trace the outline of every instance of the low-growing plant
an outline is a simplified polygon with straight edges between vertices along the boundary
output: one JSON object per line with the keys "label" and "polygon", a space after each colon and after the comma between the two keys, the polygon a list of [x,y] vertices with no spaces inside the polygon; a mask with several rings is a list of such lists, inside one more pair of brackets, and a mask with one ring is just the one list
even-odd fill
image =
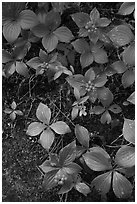
{"label": "low-growing plant", "polygon": [[[134,89],[135,77],[135,37],[134,18],[135,2],[116,3],[116,7],[112,13],[102,7],[106,3],[47,2],[30,3],[20,2],[4,2],[2,5],[3,41],[2,58],[3,78],[6,85],[10,85],[10,91],[4,96],[8,97],[13,94],[12,102],[9,109],[7,105],[3,112],[9,115],[13,123],[18,114],[23,117],[25,122],[26,132],[29,139],[36,138],[36,146],[39,142],[40,151],[46,152],[46,159],[42,160],[38,160],[38,168],[43,177],[43,186],[45,191],[52,191],[54,187],[59,195],[66,195],[66,200],[69,192],[75,190],[92,200],[94,189],[106,199],[113,193],[118,199],[126,199],[131,197],[134,189],[135,163],[135,123],[134,116],[130,117],[127,112],[126,107],[133,110],[135,103],[135,93]],[[86,7],[87,13],[82,8],[83,3]],[[14,86],[17,100],[14,95],[13,87]],[[20,110],[16,107],[22,103]],[[113,130],[117,126],[117,128],[113,135]],[[114,120],[115,114],[119,114]],[[113,124],[117,120],[120,122]],[[17,95],[20,92],[22,96]],[[101,114],[100,118],[96,117]],[[15,101],[19,101],[17,105]],[[32,118],[28,116],[32,114]]]}

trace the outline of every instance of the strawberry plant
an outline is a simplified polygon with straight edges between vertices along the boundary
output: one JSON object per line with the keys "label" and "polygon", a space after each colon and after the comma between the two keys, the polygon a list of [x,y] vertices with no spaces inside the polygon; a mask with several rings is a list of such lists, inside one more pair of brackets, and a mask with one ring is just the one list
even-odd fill
{"label": "strawberry plant", "polygon": [[135,2],[29,2],[2,2],[2,90],[3,94],[2,101],[3,112],[2,116],[3,184],[3,202],[127,202],[134,202],[135,198]]}

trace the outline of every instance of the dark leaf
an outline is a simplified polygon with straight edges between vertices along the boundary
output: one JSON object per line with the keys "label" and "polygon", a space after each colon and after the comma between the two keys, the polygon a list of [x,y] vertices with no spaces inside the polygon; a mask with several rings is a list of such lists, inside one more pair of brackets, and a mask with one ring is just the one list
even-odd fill
{"label": "dark leaf", "polygon": [[71,119],[73,120],[78,116],[79,108],[77,107],[73,107],[71,113]]}
{"label": "dark leaf", "polygon": [[81,54],[80,59],[81,66],[84,68],[92,64],[94,59],[93,58],[93,54],[90,52],[85,52]]}
{"label": "dark leaf", "polygon": [[135,82],[135,75],[134,71],[130,70],[127,70],[122,76],[122,84],[124,87],[125,88],[129,87],[130,86]]}
{"label": "dark leaf", "polygon": [[123,135],[126,140],[131,143],[135,144],[135,121],[134,120],[126,119],[125,117],[124,121],[123,130]]}
{"label": "dark leaf", "polygon": [[116,155],[115,160],[118,165],[126,168],[129,167],[127,168],[134,166],[135,164],[135,148],[133,147],[128,146],[124,146],[122,147],[117,151]]}
{"label": "dark leaf", "polygon": [[118,198],[126,198],[130,196],[132,192],[133,187],[132,186],[130,182],[121,174],[115,171],[114,170],[113,177],[113,190],[115,194]]}
{"label": "dark leaf", "polygon": [[99,27],[106,27],[111,23],[111,19],[110,21],[109,19],[104,17],[105,18],[102,18],[98,19],[97,24]]}
{"label": "dark leaf", "polygon": [[106,51],[102,49],[98,49],[94,54],[93,52],[95,62],[101,64],[107,63],[108,61],[108,59]]}
{"label": "dark leaf", "polygon": [[67,180],[65,180],[63,185],[59,192],[58,193],[58,194],[62,194],[67,193],[74,187],[72,176],[69,176]]}
{"label": "dark leaf", "polygon": [[6,63],[12,61],[13,61],[13,59],[10,53],[7,51],[3,49],[2,52],[2,63]]}
{"label": "dark leaf", "polygon": [[61,121],[57,121],[56,123],[52,123],[50,126],[50,128],[51,128],[58,134],[65,134],[71,132],[70,128],[69,127],[65,122]]}
{"label": "dark leaf", "polygon": [[87,13],[79,12],[80,13],[76,13],[71,15],[73,20],[77,25],[79,28],[86,26],[86,25],[90,20],[90,18],[88,14]]}
{"label": "dark leaf", "polygon": [[28,67],[26,66],[27,65],[22,62],[18,62],[17,60],[16,65],[16,70],[18,73],[19,74],[24,76],[25,77],[29,77]]}
{"label": "dark leaf", "polygon": [[81,54],[84,52],[89,52],[90,50],[90,49],[89,45],[85,39],[78,39],[76,40],[71,43],[76,51]]}
{"label": "dark leaf", "polygon": [[71,162],[75,160],[76,154],[76,141],[74,141],[72,142],[60,150],[59,155],[59,162],[61,166],[67,165],[71,163]]}
{"label": "dark leaf", "polygon": [[129,168],[119,168],[116,170],[122,173],[125,174],[126,177],[129,178],[135,175],[135,166],[133,166]]}
{"label": "dark leaf", "polygon": [[95,79],[95,73],[93,69],[94,68],[91,68],[87,70],[85,74],[85,76],[86,82],[92,81],[91,82]]}
{"label": "dark leaf", "polygon": [[83,182],[80,182],[76,183],[75,187],[77,191],[78,191],[84,195],[87,196],[87,194],[91,192],[90,188],[84,183]]}
{"label": "dark leaf", "polygon": [[105,74],[101,74],[103,75],[98,75],[94,81],[95,87],[102,87],[106,84],[107,80],[107,78]]}
{"label": "dark leaf", "polygon": [[126,47],[123,53],[122,54],[123,60],[126,64],[131,66],[135,66],[135,43],[130,44],[127,48]]}
{"label": "dark leaf", "polygon": [[58,28],[54,31],[54,33],[57,37],[59,41],[69,43],[73,38],[74,37],[71,31],[66,27],[63,26]]}
{"label": "dark leaf", "polygon": [[116,104],[114,104],[110,106],[109,109],[111,111],[116,114],[121,112],[122,110],[120,106]]}
{"label": "dark leaf", "polygon": [[118,74],[124,73],[127,69],[126,64],[122,61],[121,60],[119,61],[114,62],[111,66]]}
{"label": "dark leaf", "polygon": [[48,109],[48,106],[42,103],[40,103],[36,111],[36,115],[38,119],[42,122],[47,125],[49,125],[49,124],[51,117],[51,111],[49,107]]}
{"label": "dark leaf", "polygon": [[40,59],[39,57],[33,57],[35,58],[31,58],[29,61],[28,60],[26,64],[30,67],[34,69],[36,69],[43,64]]}
{"label": "dark leaf", "polygon": [[45,174],[43,182],[43,185],[46,191],[56,186],[57,184],[55,181],[55,176],[58,171],[59,170],[55,170],[51,171]]}
{"label": "dark leaf", "polygon": [[79,173],[82,169],[79,165],[73,162],[71,162],[71,163],[66,165],[66,166],[63,167],[63,170],[68,174],[73,174],[71,175],[75,174],[74,175]]}
{"label": "dark leaf", "polygon": [[93,24],[97,23],[98,19],[99,21],[100,15],[99,11],[95,8],[90,12],[90,19]]}
{"label": "dark leaf", "polygon": [[75,127],[75,133],[76,137],[80,143],[82,145],[87,148],[89,147],[89,139],[90,139],[88,130],[84,127],[77,124]]}
{"label": "dark leaf", "polygon": [[29,10],[23,10],[20,14],[19,18],[20,20],[20,25],[22,28],[23,29],[28,29],[32,28],[38,24],[38,20],[36,15],[33,11]]}
{"label": "dark leaf", "polygon": [[108,34],[110,38],[115,45],[121,47],[119,46],[123,46],[129,43],[134,40],[134,36],[130,28],[131,27],[129,27],[126,25],[119,25],[115,27],[108,33]]}
{"label": "dark leaf", "polygon": [[99,191],[102,195],[104,195],[109,192],[111,185],[112,172],[110,171],[108,172],[107,172],[96,177],[91,183],[91,187],[95,187],[95,189]]}
{"label": "dark leaf", "polygon": [[112,119],[111,120],[111,116],[107,110],[102,114],[102,115],[100,120],[102,124],[106,124],[105,123],[109,124],[110,123]]}
{"label": "dark leaf", "polygon": [[94,114],[98,115],[103,113],[105,110],[105,108],[101,106],[94,106],[94,107],[90,109],[90,114]]}
{"label": "dark leaf", "polygon": [[53,51],[57,46],[58,42],[58,39],[56,35],[52,33],[50,34],[49,34],[43,37],[42,42],[43,47],[49,52]]}
{"label": "dark leaf", "polygon": [[112,102],[114,97],[113,94],[109,89],[110,88],[103,87],[99,89],[98,90],[98,97],[101,101],[101,103],[102,103],[104,107],[108,107]]}
{"label": "dark leaf", "polygon": [[128,101],[133,104],[135,105],[135,92],[134,92],[127,98],[127,102]]}
{"label": "dark leaf", "polygon": [[47,26],[46,28],[44,24],[39,24],[34,27],[32,29],[33,34],[38,37],[41,38],[49,34],[49,29],[48,31]]}
{"label": "dark leaf", "polygon": [[132,13],[134,11],[135,7],[135,2],[126,2],[122,3],[122,4],[119,9],[118,14],[123,15],[128,15]]}
{"label": "dark leaf", "polygon": [[7,63],[4,67],[4,71],[7,78],[12,75],[15,71],[16,70],[15,63],[14,62],[11,62]]}
{"label": "dark leaf", "polygon": [[42,165],[39,166],[45,174],[46,173],[47,173],[54,170],[58,170],[58,168],[51,166],[50,162],[51,161],[47,160],[43,162]]}
{"label": "dark leaf", "polygon": [[31,136],[35,136],[40,134],[45,128],[46,126],[44,124],[37,122],[33,122],[28,126],[27,131],[26,133]]}
{"label": "dark leaf", "polygon": [[21,31],[21,28],[19,23],[15,21],[11,22],[13,21],[10,21],[4,25],[3,28],[3,34],[5,38],[9,43],[13,43],[18,37]]}
{"label": "dark leaf", "polygon": [[85,153],[83,156],[84,159],[86,163],[89,168],[95,171],[102,171],[112,169],[110,156],[108,154],[105,150],[100,147],[92,147],[91,149],[90,147],[90,152]]}
{"label": "dark leaf", "polygon": [[50,128],[48,128],[42,132],[40,136],[39,143],[43,146],[41,147],[45,148],[48,152],[49,150],[52,145],[54,141],[55,136],[53,132]]}

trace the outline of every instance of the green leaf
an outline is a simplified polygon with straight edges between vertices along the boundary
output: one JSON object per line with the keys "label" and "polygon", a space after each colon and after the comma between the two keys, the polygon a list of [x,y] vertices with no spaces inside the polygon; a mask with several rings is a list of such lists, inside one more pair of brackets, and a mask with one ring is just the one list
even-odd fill
{"label": "green leaf", "polygon": [[58,134],[65,134],[71,132],[70,128],[69,127],[65,122],[61,121],[57,121],[56,123],[52,123],[50,126],[50,128],[51,128]]}
{"label": "green leaf", "polygon": [[58,185],[57,184],[55,181],[55,176],[58,171],[58,170],[55,169],[55,170],[49,172],[45,174],[43,182],[43,185],[46,191],[49,190],[54,187]]}
{"label": "green leaf", "polygon": [[74,141],[72,142],[60,150],[59,155],[59,162],[61,166],[64,166],[69,164],[73,161],[75,160],[76,154],[76,141]]}
{"label": "green leaf", "polygon": [[90,13],[90,19],[93,24],[97,23],[97,22],[100,18],[100,14],[98,10],[97,11],[96,6]]}
{"label": "green leaf", "polygon": [[132,85],[135,81],[135,74],[133,70],[127,70],[122,76],[122,84],[124,88],[126,88]]}
{"label": "green leaf", "polygon": [[120,106],[116,104],[114,104],[110,106],[109,109],[111,111],[116,114],[121,112],[122,110]]}
{"label": "green leaf", "polygon": [[112,102],[114,97],[113,94],[109,89],[110,88],[103,87],[99,89],[98,90],[98,97],[101,101],[101,103],[102,103],[104,107],[108,107]]}
{"label": "green leaf", "polygon": [[135,105],[135,92],[134,92],[127,98],[127,102],[128,101],[133,104]]}
{"label": "green leaf", "polygon": [[47,160],[43,162],[42,165],[39,166],[45,174],[46,173],[47,173],[54,170],[58,169],[58,168],[51,166],[50,162],[51,161]]}
{"label": "green leaf", "polygon": [[112,172],[110,171],[108,172],[107,172],[96,177],[91,183],[91,187],[95,187],[95,189],[101,193],[103,195],[107,194],[109,192],[111,185]]}
{"label": "green leaf", "polygon": [[131,167],[135,165],[135,148],[133,147],[128,146],[124,146],[122,147],[117,151],[115,159],[116,163],[120,166],[127,168],[127,167]]}
{"label": "green leaf", "polygon": [[132,192],[133,187],[132,186],[130,182],[121,174],[115,171],[114,170],[113,177],[113,190],[115,194],[118,198],[126,198],[130,196]]}
{"label": "green leaf", "polygon": [[95,87],[102,87],[106,84],[107,80],[107,78],[105,74],[100,74],[102,75],[98,75],[94,81]]}
{"label": "green leaf", "polygon": [[22,28],[23,29],[28,29],[32,28],[38,24],[38,20],[36,15],[33,11],[29,10],[23,10],[20,14],[19,18],[20,20],[20,25]]}
{"label": "green leaf", "polygon": [[92,81],[91,82],[95,79],[95,73],[93,69],[94,68],[91,68],[87,70],[85,74],[85,76],[86,82]]}
{"label": "green leaf", "polygon": [[4,71],[7,78],[12,75],[15,71],[16,70],[15,63],[14,62],[11,62],[7,63],[4,67]]}
{"label": "green leaf", "polygon": [[101,106],[94,106],[94,107],[90,109],[90,114],[94,114],[98,115],[102,114],[105,110],[105,108]]}
{"label": "green leaf", "polygon": [[28,66],[27,68],[26,64],[23,63],[25,62],[20,62],[16,61],[16,69],[17,73],[25,77],[29,77]]}
{"label": "green leaf", "polygon": [[46,127],[44,124],[37,122],[33,122],[28,126],[27,131],[26,133],[31,136],[35,136],[40,134]]}
{"label": "green leaf", "polygon": [[99,27],[107,27],[111,22],[112,21],[107,18],[103,17],[103,18],[98,19],[97,24]]}
{"label": "green leaf", "polygon": [[57,37],[59,41],[69,43],[73,38],[74,37],[71,31],[66,27],[63,26],[58,28],[54,31],[54,33]]}
{"label": "green leaf", "polygon": [[126,65],[123,61],[119,60],[120,61],[117,61],[112,64],[111,65],[112,68],[119,74],[124,73],[127,69]]}
{"label": "green leaf", "polygon": [[130,44],[127,48],[126,47],[123,53],[122,54],[123,61],[128,65],[133,66],[135,66],[135,43]]}
{"label": "green leaf", "polygon": [[21,31],[21,28],[19,23],[15,21],[10,21],[4,25],[3,28],[3,34],[5,38],[9,43],[13,43],[18,37]]}
{"label": "green leaf", "polygon": [[75,187],[77,191],[78,191],[84,195],[87,196],[87,194],[91,192],[90,188],[84,183],[83,182],[80,182],[76,183]]}
{"label": "green leaf", "polygon": [[7,108],[4,110],[4,113],[9,114],[14,110]]}
{"label": "green leaf", "polygon": [[71,113],[71,119],[73,120],[78,116],[79,108],[77,107],[73,107]]}
{"label": "green leaf", "polygon": [[81,28],[85,26],[86,26],[86,25],[90,20],[90,18],[88,14],[86,13],[81,12],[73,14],[71,16],[73,20],[77,25],[80,29]]}
{"label": "green leaf", "polygon": [[114,44],[119,47],[121,46],[125,46],[125,45],[130,43],[130,42],[134,40],[134,36],[130,28],[131,27],[129,27],[126,25],[119,25],[115,27],[108,33],[108,35]]}
{"label": "green leaf", "polygon": [[54,141],[55,136],[52,130],[49,129],[51,128],[48,128],[42,132],[40,136],[39,143],[43,146],[41,147],[45,148],[48,152],[49,150],[52,145]]}
{"label": "green leaf", "polygon": [[122,3],[122,4],[119,9],[118,14],[123,15],[128,15],[132,13],[134,11],[135,7],[135,2],[126,2]]}
{"label": "green leaf", "polygon": [[36,115],[38,119],[42,122],[47,125],[49,125],[49,124],[51,117],[51,111],[49,107],[48,109],[48,106],[42,103],[40,103],[36,111]]}
{"label": "green leaf", "polygon": [[49,34],[49,30],[47,28],[44,24],[39,24],[35,26],[34,26],[31,31],[32,31],[34,35],[40,38],[41,38]]}
{"label": "green leaf", "polygon": [[131,143],[135,144],[135,121],[134,120],[126,119],[125,117],[124,121],[123,130],[123,135],[126,140]]}
{"label": "green leaf", "polygon": [[56,12],[52,10],[50,10],[47,14],[44,20],[45,20],[45,25],[48,29],[49,30],[52,32],[58,27],[59,27],[59,26],[61,23],[61,17],[59,12]]}
{"label": "green leaf", "polygon": [[81,54],[80,59],[81,66],[84,68],[92,64],[94,59],[93,58],[93,54],[90,52],[85,52]]}
{"label": "green leaf", "polygon": [[67,174],[72,174],[73,175],[74,174],[78,174],[82,169],[79,165],[73,162],[71,162],[71,163],[64,166],[63,169]]}
{"label": "green leaf", "polygon": [[59,192],[58,193],[58,194],[62,194],[67,193],[74,187],[72,176],[69,176],[67,180],[65,180],[63,185]]}
{"label": "green leaf", "polygon": [[34,69],[36,69],[43,64],[40,59],[39,57],[36,57],[32,58],[28,61],[26,63],[28,66]]}
{"label": "green leaf", "polygon": [[94,56],[94,60],[96,63],[103,64],[108,62],[108,59],[106,51],[103,49],[99,49],[94,53],[92,52]]}
{"label": "green leaf", "polygon": [[80,28],[79,31],[79,37],[87,37],[88,35],[88,30],[84,28]]}
{"label": "green leaf", "polygon": [[23,114],[23,112],[19,110],[15,110],[14,112],[18,115],[22,116]]}
{"label": "green leaf", "polygon": [[48,51],[46,52],[51,52],[52,51],[56,48],[58,43],[58,39],[56,35],[54,33],[50,33],[52,34],[49,34],[43,37],[42,42],[43,47]]}
{"label": "green leaf", "polygon": [[122,172],[120,173],[125,174],[126,177],[129,178],[135,175],[135,166],[131,166],[133,167],[125,168],[118,168],[117,171]]}
{"label": "green leaf", "polygon": [[81,54],[84,52],[90,51],[90,49],[89,45],[86,40],[81,38],[82,39],[78,39],[74,41],[71,43],[76,51]]}
{"label": "green leaf", "polygon": [[90,139],[88,130],[84,127],[77,124],[75,127],[75,134],[77,139],[80,143],[82,145],[87,148],[89,147],[89,141]]}
{"label": "green leaf", "polygon": [[13,101],[11,105],[11,107],[14,111],[16,109],[17,105],[15,101]]}
{"label": "green leaf", "polygon": [[14,111],[10,114],[10,116],[11,120],[15,120],[16,119],[16,115]]}
{"label": "green leaf", "polygon": [[2,63],[6,63],[12,61],[13,61],[13,59],[10,53],[7,51],[3,49],[2,52]]}
{"label": "green leaf", "polygon": [[110,123],[112,119],[111,120],[111,116],[107,110],[102,114],[102,115],[100,120],[102,124],[106,124],[105,123],[109,124]]}
{"label": "green leaf", "polygon": [[91,149],[90,147],[90,152],[85,153],[83,156],[84,160],[89,168],[95,171],[102,171],[112,169],[110,156],[108,154],[105,150],[100,147],[92,147]]}

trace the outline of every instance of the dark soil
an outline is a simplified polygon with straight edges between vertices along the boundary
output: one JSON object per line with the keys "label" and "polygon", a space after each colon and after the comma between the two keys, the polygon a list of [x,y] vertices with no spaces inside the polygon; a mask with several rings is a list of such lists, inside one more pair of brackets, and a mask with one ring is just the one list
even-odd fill
{"label": "dark soil", "polygon": [[[48,192],[45,191],[42,185],[43,178],[39,168],[42,163],[48,156],[46,150],[37,142],[39,137],[34,137],[32,138],[25,134],[28,124],[36,119],[36,109],[39,103],[42,102],[48,105],[52,111],[52,118],[56,117],[67,123],[73,132],[63,136],[63,144],[64,146],[71,142],[75,136],[74,133],[74,125],[79,124],[87,128],[94,136],[90,142],[90,146],[98,145],[104,147],[109,154],[113,157],[117,149],[106,147],[121,134],[122,130],[124,117],[133,120],[135,116],[135,110],[133,105],[124,106],[123,103],[130,95],[134,90],[134,85],[126,89],[125,90],[121,84],[121,76],[116,74],[109,78],[109,80],[105,86],[109,88],[114,95],[114,103],[118,104],[122,108],[122,112],[116,115],[112,114],[113,123],[104,125],[100,123],[100,115],[98,116],[88,114],[85,118],[84,116],[76,118],[72,123],[71,118],[71,106],[75,99],[73,95],[70,91],[70,87],[65,80],[64,74],[55,82],[48,83],[46,76],[38,76],[30,83],[29,79],[25,79],[16,73],[7,79],[3,77],[3,88],[2,86],[3,96],[2,100],[3,104],[3,110],[11,104],[14,99],[18,105],[18,109],[23,111],[24,115],[22,116],[17,116],[17,119],[12,123],[9,116],[3,112],[3,135],[2,139],[3,149],[3,157],[2,161],[3,167],[3,202],[60,202],[62,198],[57,193],[58,188],[53,189]],[[78,32],[78,28],[71,18],[70,14],[80,11],[88,13],[95,7],[98,9],[102,17],[106,17],[115,22],[123,20],[123,17],[116,14],[121,3],[94,3],[86,2],[88,3],[81,2],[80,7],[76,6],[66,9],[62,16],[62,24],[65,24],[75,36]],[[112,202],[134,202],[134,191],[130,198],[124,200],[116,198],[112,191],[108,192],[107,198],[103,198],[94,190],[86,197],[74,189],[68,193],[67,202],[99,202],[103,201]],[[38,43],[33,43],[31,48],[25,60],[28,60],[35,56],[38,56],[39,50],[42,46],[40,42]],[[88,169],[86,172],[84,168],[81,174],[82,179],[88,183],[99,174]],[[75,60],[75,72],[79,74],[82,70],[79,61],[79,55]],[[58,152],[61,147],[60,142],[61,137],[57,136],[53,145],[53,146],[57,145],[56,151]],[[117,56],[115,51],[113,48],[113,53],[111,49],[108,55],[109,55],[110,60],[117,60]],[[29,3],[28,5],[35,10],[37,7],[37,3]],[[132,20],[132,16],[128,15],[127,21]],[[3,41],[3,49],[6,46]],[[86,105],[90,108],[89,104]]]}

